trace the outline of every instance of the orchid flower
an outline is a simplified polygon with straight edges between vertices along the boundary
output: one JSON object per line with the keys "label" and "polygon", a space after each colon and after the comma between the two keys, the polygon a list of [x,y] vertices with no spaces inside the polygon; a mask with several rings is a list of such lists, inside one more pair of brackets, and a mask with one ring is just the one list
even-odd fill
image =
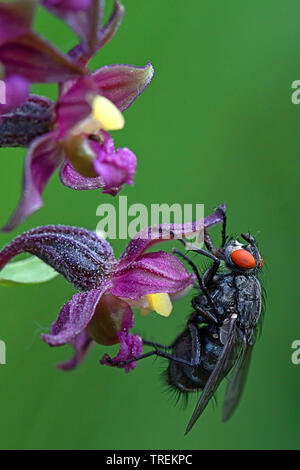
{"label": "orchid flower", "polygon": [[[16,238],[0,252],[0,271],[14,256],[25,252],[34,255],[56,270],[79,290],[63,307],[56,321],[52,324],[49,334],[41,335],[42,339],[51,346],[60,346],[70,342],[76,353],[70,360],[59,365],[61,369],[67,370],[75,367],[82,361],[90,347],[95,342],[107,346],[120,343],[120,350],[117,356],[111,360],[107,354],[102,357],[101,364],[111,365],[117,362],[136,358],[142,351],[142,340],[138,335],[129,333],[134,324],[132,307],[139,307],[143,314],[153,310],[166,317],[170,315],[172,308],[172,297],[184,293],[192,286],[193,277],[173,254],[164,251],[146,252],[149,248],[158,243],[202,231],[222,222],[225,206],[221,206],[211,215],[194,223],[187,224],[152,227],[138,234],[130,241],[121,257],[117,261],[109,243],[89,230],[61,225],[39,227],[24,233]],[[124,366],[127,372],[136,366],[135,361]]]}
{"label": "orchid flower", "polygon": [[84,66],[77,63],[70,57],[62,53],[40,36],[31,30],[31,26],[36,8],[36,0],[18,0],[9,4],[0,2],[0,77],[5,84],[5,103],[0,104],[0,114],[3,114],[14,109],[25,101],[29,93],[29,89],[30,83],[37,82],[49,83],[50,82],[61,82],[66,80],[75,78],[88,72]]}
{"label": "orchid flower", "polygon": [[[129,65],[112,65],[103,67],[82,77],[61,83],[58,101],[54,103],[44,97],[31,95],[20,107],[1,116],[2,122],[0,126],[0,147],[24,146],[29,147],[25,163],[22,196],[17,209],[3,230],[8,231],[14,228],[42,206],[42,193],[52,174],[60,166],[60,179],[65,186],[77,190],[87,190],[101,188],[103,193],[114,195],[118,194],[125,184],[132,185],[136,167],[136,157],[132,151],[125,147],[116,150],[108,131],[122,129],[124,125],[123,113],[150,83],[153,75],[153,66],[149,63],[144,67],[137,67]],[[103,2],[98,0],[91,2],[70,2],[44,2],[45,6],[66,20],[81,37],[81,43],[69,52],[69,56],[75,67],[83,68],[97,50],[113,37],[124,13],[123,7],[117,2],[108,23],[102,28],[101,23]]]}

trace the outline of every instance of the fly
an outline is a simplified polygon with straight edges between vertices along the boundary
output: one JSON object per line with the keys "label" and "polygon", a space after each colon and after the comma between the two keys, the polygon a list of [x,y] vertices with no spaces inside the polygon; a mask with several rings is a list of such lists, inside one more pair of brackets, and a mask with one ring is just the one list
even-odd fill
{"label": "fly", "polygon": [[[242,242],[237,239],[226,240],[226,219],[225,212],[222,232],[222,246],[216,250],[208,233],[203,233],[206,250],[195,248],[190,250],[209,258],[213,262],[201,277],[196,265],[187,255],[176,249],[172,251],[186,261],[192,269],[196,277],[199,293],[192,300],[193,312],[188,318],[186,326],[171,345],[167,346],[144,340],[144,344],[156,348],[131,360],[138,360],[154,355],[168,359],[167,380],[172,387],[184,394],[201,390],[202,392],[186,429],[187,434],[201,415],[223,379],[230,374],[223,404],[222,417],[223,421],[228,420],[238,404],[245,384],[253,347],[256,341],[257,331],[262,309],[262,290],[258,275],[264,263],[253,237],[249,234],[241,234]],[[220,269],[221,262],[227,267],[226,271]],[[185,245],[185,240],[179,240]]]}

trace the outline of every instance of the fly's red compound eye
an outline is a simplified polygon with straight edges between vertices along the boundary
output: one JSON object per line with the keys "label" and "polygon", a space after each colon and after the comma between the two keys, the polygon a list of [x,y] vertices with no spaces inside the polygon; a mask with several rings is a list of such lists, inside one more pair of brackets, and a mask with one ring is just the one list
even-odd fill
{"label": "fly's red compound eye", "polygon": [[255,259],[251,253],[250,253],[246,250],[242,249],[238,249],[238,250],[233,251],[230,256],[230,257],[234,264],[235,264],[241,268],[246,269],[252,269],[256,267],[256,263]]}
{"label": "fly's red compound eye", "polygon": [[263,268],[264,264],[264,260],[262,256],[260,254],[261,264],[261,268]]}

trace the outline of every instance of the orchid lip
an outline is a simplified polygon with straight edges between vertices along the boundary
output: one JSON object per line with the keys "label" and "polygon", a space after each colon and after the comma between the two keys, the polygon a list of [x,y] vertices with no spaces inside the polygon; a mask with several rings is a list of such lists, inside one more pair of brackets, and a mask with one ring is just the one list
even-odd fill
{"label": "orchid lip", "polygon": [[87,134],[95,134],[102,130],[108,131],[121,129],[124,127],[125,123],[124,117],[117,107],[108,99],[103,96],[99,95],[93,96],[89,95],[91,96],[87,96],[87,101],[90,103],[92,110],[91,114],[74,126],[70,131],[71,135],[75,135],[84,133]]}

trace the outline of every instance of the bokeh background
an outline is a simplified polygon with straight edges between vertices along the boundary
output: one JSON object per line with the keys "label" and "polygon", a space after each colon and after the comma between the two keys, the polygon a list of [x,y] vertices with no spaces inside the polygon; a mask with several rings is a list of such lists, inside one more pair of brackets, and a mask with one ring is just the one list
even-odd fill
{"label": "bokeh background", "polygon": [[[150,59],[155,67],[155,77],[151,85],[126,113],[126,128],[114,135],[117,146],[129,146],[138,156],[138,169],[134,187],[127,187],[121,195],[128,195],[128,203],[193,203],[204,203],[206,215],[225,200],[228,208],[228,230],[232,235],[249,230],[256,234],[265,260],[264,283],[267,294],[263,333],[256,346],[243,399],[232,419],[226,424],[221,423],[221,406],[225,383],[217,393],[217,407],[211,403],[191,433],[184,438],[183,433],[195,404],[194,396],[186,409],[175,406],[161,379],[161,373],[167,365],[163,359],[143,361],[131,374],[99,365],[99,359],[108,348],[98,346],[93,349],[84,363],[76,371],[65,373],[55,368],[56,363],[68,357],[72,351],[68,347],[50,348],[39,339],[39,333],[46,331],[61,307],[74,294],[74,289],[59,277],[46,284],[36,286],[1,288],[0,338],[7,344],[7,364],[0,366],[0,448],[7,449],[275,449],[299,448],[300,426],[300,367],[291,363],[292,341],[300,339],[298,242],[299,236],[299,204],[300,107],[291,103],[291,83],[300,78],[299,1],[260,0],[215,2],[168,0],[124,0],[126,14],[117,36],[92,61],[92,69],[111,63],[129,63],[142,66]],[[100,191],[74,192],[62,186],[56,174],[45,191],[45,207],[12,234],[1,234],[0,245],[4,244],[19,233],[34,226],[51,223],[78,225],[94,230],[98,221],[95,210],[100,203],[109,202],[118,206],[118,199],[101,195]],[[18,200],[25,149],[1,149],[0,200],[1,225],[5,223]],[[136,315],[136,331],[151,339],[168,343],[178,334],[191,310],[190,296],[176,302],[172,316],[168,319],[152,314],[145,318]],[[76,37],[67,27],[44,11],[39,11],[35,27],[65,52],[76,43]],[[34,91],[56,98],[56,86],[36,86]],[[116,254],[122,253],[126,240],[112,241]],[[215,241],[219,242],[220,228],[211,231]],[[112,10],[112,1],[107,1],[106,16]]]}

